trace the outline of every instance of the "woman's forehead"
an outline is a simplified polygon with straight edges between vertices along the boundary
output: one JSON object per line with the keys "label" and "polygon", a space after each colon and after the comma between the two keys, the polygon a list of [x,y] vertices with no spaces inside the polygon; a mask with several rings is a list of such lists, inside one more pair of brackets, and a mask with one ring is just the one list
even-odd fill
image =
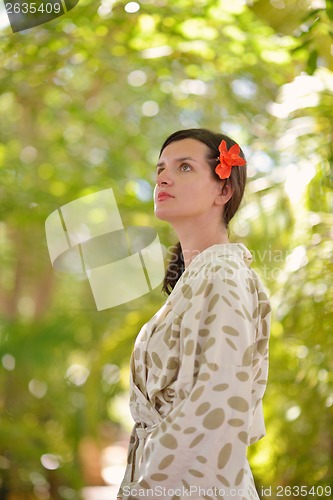
{"label": "woman's forehead", "polygon": [[177,156],[186,158],[187,157],[192,157],[193,159],[200,158],[205,158],[207,154],[208,147],[203,143],[195,139],[190,138],[186,138],[181,140],[175,141],[167,145],[162,152],[160,158],[164,157],[169,158]]}

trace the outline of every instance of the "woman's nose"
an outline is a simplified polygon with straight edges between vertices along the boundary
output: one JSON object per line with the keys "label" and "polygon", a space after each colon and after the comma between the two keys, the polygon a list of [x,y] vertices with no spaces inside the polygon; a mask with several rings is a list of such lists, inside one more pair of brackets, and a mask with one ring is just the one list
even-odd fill
{"label": "woman's nose", "polygon": [[157,181],[155,182],[159,185],[172,185],[173,181],[171,176],[164,170],[157,176]]}

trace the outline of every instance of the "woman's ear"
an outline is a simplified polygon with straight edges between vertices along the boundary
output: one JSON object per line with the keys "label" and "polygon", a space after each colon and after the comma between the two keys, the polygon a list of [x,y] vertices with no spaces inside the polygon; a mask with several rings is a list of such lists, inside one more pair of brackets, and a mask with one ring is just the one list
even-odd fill
{"label": "woman's ear", "polygon": [[218,185],[218,193],[216,199],[216,203],[219,205],[224,205],[229,201],[232,196],[234,191],[232,186],[231,183],[230,179],[223,180],[223,184]]}

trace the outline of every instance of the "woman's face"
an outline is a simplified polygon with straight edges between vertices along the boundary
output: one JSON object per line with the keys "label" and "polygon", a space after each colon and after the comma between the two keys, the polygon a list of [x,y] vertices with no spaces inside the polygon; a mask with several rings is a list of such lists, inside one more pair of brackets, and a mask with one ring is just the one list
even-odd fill
{"label": "woman's face", "polygon": [[214,180],[207,159],[209,148],[203,143],[194,139],[186,139],[173,142],[164,149],[158,162],[156,170],[156,184],[154,192],[154,206],[155,214],[159,219],[174,222],[183,219],[203,220],[206,216],[210,217],[216,213],[221,219],[221,203],[221,190],[222,184]]}

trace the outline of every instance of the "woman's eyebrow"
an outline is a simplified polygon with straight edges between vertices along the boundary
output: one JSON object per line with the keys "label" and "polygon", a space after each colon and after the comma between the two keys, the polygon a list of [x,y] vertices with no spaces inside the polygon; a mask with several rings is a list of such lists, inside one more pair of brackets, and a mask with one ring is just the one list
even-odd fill
{"label": "woman's eyebrow", "polygon": [[[177,158],[173,161],[177,162],[181,162],[183,161],[190,160],[196,162],[198,161],[193,158],[188,156],[187,157],[183,157]],[[165,162],[161,161],[157,163],[157,167],[163,166]]]}

